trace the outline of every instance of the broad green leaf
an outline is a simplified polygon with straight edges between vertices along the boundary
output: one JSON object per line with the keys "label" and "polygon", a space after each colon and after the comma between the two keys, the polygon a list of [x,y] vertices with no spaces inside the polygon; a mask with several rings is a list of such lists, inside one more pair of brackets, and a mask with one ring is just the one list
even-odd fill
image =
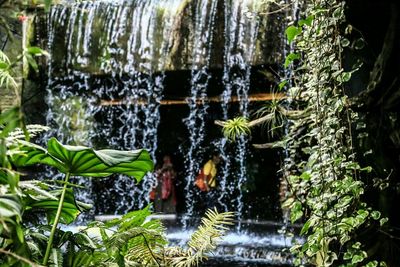
{"label": "broad green leaf", "polygon": [[299,27],[294,26],[292,25],[287,28],[285,32],[289,43],[290,43],[294,40],[296,36],[300,34],[302,31],[303,30]]}
{"label": "broad green leaf", "polygon": [[[56,197],[56,199],[45,196],[34,197],[30,196],[27,200],[27,213],[35,214],[40,211],[44,212],[47,217],[48,223],[51,224],[54,222],[55,217],[59,203],[58,199],[61,193],[61,190],[55,190],[48,192]],[[69,224],[73,222],[82,211],[90,209],[92,205],[83,205],[79,202],[75,200],[72,188],[68,188],[66,192],[65,198],[62,209],[61,213],[60,222],[65,224]]]}
{"label": "broad green leaf", "polygon": [[291,215],[290,213],[291,221],[293,223],[298,220],[303,216],[302,205],[299,201],[296,201],[293,206],[291,210]]}
{"label": "broad green leaf", "polygon": [[120,151],[107,149],[103,150],[95,150],[91,148],[82,146],[75,146],[63,145],[53,137],[48,142],[48,149],[47,151],[39,146],[26,142],[20,141],[21,146],[20,150],[25,151],[25,156],[17,155],[13,156],[13,163],[20,167],[32,165],[40,163],[52,166],[56,168],[63,173],[69,173],[73,176],[104,177],[117,173],[135,177],[136,181],[140,181],[147,172],[153,170],[153,165],[148,152],[144,150],[126,151]]}
{"label": "broad green leaf", "polygon": [[85,233],[81,232],[77,232],[79,233],[74,234],[74,242],[80,247],[85,247],[91,249],[96,249],[97,247],[93,240]]}

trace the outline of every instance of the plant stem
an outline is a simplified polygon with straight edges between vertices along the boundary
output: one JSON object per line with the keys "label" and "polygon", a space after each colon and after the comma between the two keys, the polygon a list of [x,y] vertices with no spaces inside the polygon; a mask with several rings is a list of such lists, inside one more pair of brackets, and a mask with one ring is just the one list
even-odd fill
{"label": "plant stem", "polygon": [[52,247],[52,245],[56,229],[59,221],[63,206],[65,196],[68,184],[68,181],[70,177],[70,173],[66,173],[64,181],[65,183],[62,190],[61,197],[60,195],[59,203],[56,215],[50,234],[45,254],[43,261],[43,265],[47,266],[48,261]]}

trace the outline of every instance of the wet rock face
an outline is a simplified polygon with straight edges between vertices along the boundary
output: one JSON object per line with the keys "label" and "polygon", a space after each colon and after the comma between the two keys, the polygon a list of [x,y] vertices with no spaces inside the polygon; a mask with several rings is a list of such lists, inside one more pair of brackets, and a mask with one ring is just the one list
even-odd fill
{"label": "wet rock face", "polygon": [[[47,29],[41,29],[42,38],[47,40],[53,63],[53,72],[62,74],[69,70],[101,75],[112,72],[130,73],[134,70],[147,73],[169,70],[179,70],[192,69],[193,65],[200,66],[208,65],[206,55],[210,55],[210,68],[221,68],[226,60],[223,55],[229,50],[230,55],[241,54],[250,65],[271,64],[282,61],[281,53],[283,45],[282,35],[285,15],[281,12],[266,15],[280,7],[266,5],[254,0],[207,1],[203,0],[186,0],[140,1],[99,1],[60,5],[53,7],[48,16]],[[251,39],[257,39],[255,47],[251,48],[254,43]],[[240,45],[227,46],[228,43],[236,43]],[[196,43],[200,35],[202,44]],[[230,38],[242,38],[235,42]],[[250,49],[255,51],[245,56]]]}

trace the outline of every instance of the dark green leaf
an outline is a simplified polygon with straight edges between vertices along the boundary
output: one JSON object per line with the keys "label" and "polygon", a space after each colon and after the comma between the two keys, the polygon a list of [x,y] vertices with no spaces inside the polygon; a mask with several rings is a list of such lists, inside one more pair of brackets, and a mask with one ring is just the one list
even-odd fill
{"label": "dark green leaf", "polygon": [[[35,214],[40,211],[45,212],[49,224],[52,224],[54,221],[58,206],[59,202],[58,199],[61,193],[61,190],[54,190],[48,193],[50,193],[57,198],[55,199],[51,199],[46,196],[41,196],[33,198],[35,199],[29,198],[27,200],[27,212]],[[65,224],[69,224],[73,222],[81,212],[83,209],[83,207],[79,205],[79,202],[76,202],[72,189],[68,188],[66,192],[65,199],[63,205],[61,213],[60,222]],[[84,208],[92,208],[91,205]]]}
{"label": "dark green leaf", "polygon": [[83,247],[92,249],[96,249],[97,247],[93,240],[85,233],[83,232],[79,232],[75,234],[74,233],[74,238],[75,244],[82,248]]}

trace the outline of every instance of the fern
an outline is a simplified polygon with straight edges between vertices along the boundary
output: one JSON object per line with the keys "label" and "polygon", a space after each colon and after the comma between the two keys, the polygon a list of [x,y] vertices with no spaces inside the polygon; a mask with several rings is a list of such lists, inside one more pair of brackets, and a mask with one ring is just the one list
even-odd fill
{"label": "fern", "polygon": [[[10,132],[6,139],[7,146],[8,145],[14,144],[17,140],[24,140],[26,136],[24,131],[20,128],[17,128]],[[47,132],[50,128],[49,127],[37,124],[31,124],[33,125],[28,125],[26,126],[26,130],[30,137],[34,137],[43,132]]]}
{"label": "fern", "polygon": [[169,265],[180,267],[185,267],[196,266],[205,259],[207,259],[206,254],[212,252],[216,247],[217,243],[226,232],[228,230],[227,226],[233,224],[233,213],[231,212],[218,213],[216,209],[212,210],[208,210],[205,216],[202,220],[202,224],[198,228],[192,235],[188,243],[188,248],[186,251],[176,247],[167,248],[165,253],[169,260]]}

